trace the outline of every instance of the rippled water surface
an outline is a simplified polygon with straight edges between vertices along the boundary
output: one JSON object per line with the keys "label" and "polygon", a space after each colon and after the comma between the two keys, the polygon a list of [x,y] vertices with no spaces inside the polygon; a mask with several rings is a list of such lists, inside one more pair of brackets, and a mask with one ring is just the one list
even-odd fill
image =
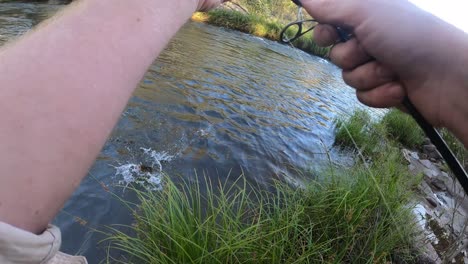
{"label": "rippled water surface", "polygon": [[[93,264],[105,256],[105,250],[96,244],[102,237],[92,232],[93,227],[102,230],[104,225],[132,223],[129,211],[106,191],[116,192],[118,196],[132,200],[131,193],[116,187],[141,179],[152,182],[156,192],[161,186],[162,172],[175,178],[195,179],[195,171],[213,178],[225,179],[229,173],[236,176],[243,172],[249,181],[267,185],[273,178],[296,182],[293,171],[297,169],[319,168],[329,162],[326,154],[327,150],[334,161],[339,162],[343,160],[334,148],[333,120],[338,116],[346,115],[359,105],[353,95],[353,91],[343,84],[339,70],[327,61],[280,44],[225,29],[194,23],[188,23],[151,67],[135,92],[120,120],[87,177],[55,221],[63,231],[63,250],[69,253],[84,253]],[[0,44],[22,34],[41,21],[58,10],[62,6],[34,3],[0,3]]]}

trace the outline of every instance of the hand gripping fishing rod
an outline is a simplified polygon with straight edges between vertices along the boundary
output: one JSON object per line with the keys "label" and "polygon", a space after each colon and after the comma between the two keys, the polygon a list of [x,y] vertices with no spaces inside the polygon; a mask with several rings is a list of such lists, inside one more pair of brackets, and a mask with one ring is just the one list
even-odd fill
{"label": "hand gripping fishing rod", "polygon": [[[425,118],[417,109],[407,95],[402,103],[408,112],[415,120],[427,136],[435,146],[454,174],[463,188],[466,194],[468,194],[468,177],[467,173],[448,146],[440,134]],[[303,20],[302,15],[302,3],[298,0],[292,0],[299,8],[298,17],[297,21],[289,24],[282,30],[280,40],[284,43],[290,43],[296,40],[308,32],[313,30],[315,26],[303,31],[303,26],[304,22],[318,22],[312,19],[308,20]],[[351,39],[353,35],[342,28],[337,26],[335,26],[341,42],[345,42]],[[293,27],[297,27],[298,31],[292,38],[286,37],[288,30]]]}

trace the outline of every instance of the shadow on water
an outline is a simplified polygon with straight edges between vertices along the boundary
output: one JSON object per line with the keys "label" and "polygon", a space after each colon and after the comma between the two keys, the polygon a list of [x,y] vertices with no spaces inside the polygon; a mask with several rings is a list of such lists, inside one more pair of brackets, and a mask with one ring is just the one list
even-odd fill
{"label": "shadow on water", "polygon": [[[84,254],[94,263],[106,256],[105,250],[96,246],[101,237],[89,230],[112,224],[131,224],[131,216],[126,208],[105,190],[113,191],[125,199],[135,199],[130,192],[124,192],[115,185],[124,185],[138,177],[152,178],[156,183],[163,176],[162,172],[173,177],[195,177],[194,171],[204,172],[211,177],[225,179],[229,173],[236,176],[244,172],[249,181],[262,185],[269,184],[273,178],[295,182],[296,178],[289,168],[316,169],[328,164],[327,151],[336,162],[344,160],[333,147],[333,119],[360,106],[353,96],[353,91],[343,84],[339,70],[328,62],[280,44],[236,32],[197,23],[188,23],[149,69],[87,177],[55,221],[63,233],[63,251],[74,254],[78,252]],[[15,3],[0,3],[0,44],[23,33],[61,7],[56,5]]]}

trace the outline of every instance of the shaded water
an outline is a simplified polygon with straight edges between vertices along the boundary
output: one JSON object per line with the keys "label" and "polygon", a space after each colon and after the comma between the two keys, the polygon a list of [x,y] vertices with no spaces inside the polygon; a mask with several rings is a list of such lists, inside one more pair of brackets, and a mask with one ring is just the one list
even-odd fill
{"label": "shaded water", "polygon": [[[131,223],[131,216],[126,208],[106,190],[112,191],[125,199],[132,199],[131,193],[115,186],[135,181],[135,177],[149,177],[157,190],[163,172],[172,177],[195,178],[195,171],[213,178],[225,179],[229,173],[236,177],[243,172],[249,181],[267,185],[273,178],[293,182],[297,181],[294,170],[315,169],[329,163],[329,156],[335,162],[343,162],[343,158],[333,147],[333,119],[348,114],[359,105],[350,89],[342,82],[339,70],[327,61],[280,44],[236,32],[197,23],[188,23],[150,68],[139,86],[89,174],[54,222],[61,227],[63,234],[63,250],[72,254],[79,253],[87,255],[92,264],[105,257],[105,249],[97,247],[97,243],[102,237],[90,231],[94,228],[101,230],[103,225]],[[22,3],[0,3],[0,44],[23,33],[61,7],[57,5]]]}

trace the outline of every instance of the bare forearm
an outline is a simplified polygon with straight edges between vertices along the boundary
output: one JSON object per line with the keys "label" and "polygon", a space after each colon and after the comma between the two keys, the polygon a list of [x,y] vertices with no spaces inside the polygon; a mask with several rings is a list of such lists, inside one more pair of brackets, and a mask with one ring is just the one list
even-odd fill
{"label": "bare forearm", "polygon": [[195,0],[82,0],[70,7],[62,13],[12,45],[0,51],[0,118],[3,124],[0,128],[0,212],[0,220],[33,232],[41,232],[58,211],[86,174],[118,118],[132,92],[148,67],[174,34],[186,21],[197,6]]}

